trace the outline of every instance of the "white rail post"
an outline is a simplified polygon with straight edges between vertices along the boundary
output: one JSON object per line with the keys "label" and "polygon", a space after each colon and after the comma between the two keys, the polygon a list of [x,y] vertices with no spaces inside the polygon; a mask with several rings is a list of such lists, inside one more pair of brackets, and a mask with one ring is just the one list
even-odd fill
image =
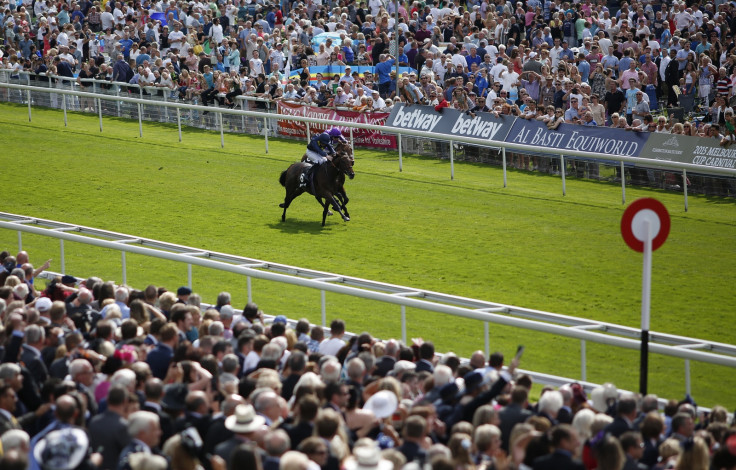
{"label": "white rail post", "polygon": [[224,148],[224,117],[222,113],[220,112],[221,113],[217,113],[219,118],[221,143],[221,148]]}
{"label": "white rail post", "polygon": [[485,321],[484,322],[484,350],[486,357],[489,357],[490,353],[490,348],[489,327],[489,322]]}
{"label": "white rail post", "polygon": [[349,128],[350,138],[351,150],[354,154],[354,140],[353,131],[353,127],[351,127]]}
{"label": "white rail post", "polygon": [[688,212],[688,194],[687,179],[687,175],[686,170],[683,169],[682,177],[683,183],[684,198],[685,212]]}
{"label": "white rail post", "polygon": [[143,138],[142,137],[142,105],[139,103],[137,106],[138,111],[139,131],[139,137]]}
{"label": "white rail post", "polygon": [[451,174],[451,180],[454,180],[454,141],[450,141],[450,154]]}
{"label": "white rail post", "polygon": [[67,111],[66,95],[62,93],[62,103],[64,119],[64,126],[66,127],[68,126]]}
{"label": "white rail post", "polygon": [[406,317],[406,307],[403,305],[401,305],[401,335],[402,341],[405,345],[407,342],[407,338]]}
{"label": "white rail post", "polygon": [[587,353],[586,349],[587,345],[585,340],[581,340],[581,381],[587,381]]}
{"label": "white rail post", "polygon": [[32,121],[32,114],[31,97],[31,93],[29,89],[27,92],[28,112],[29,123],[30,122]]}
{"label": "white rail post", "polygon": [[60,264],[61,272],[62,274],[66,274],[65,261],[64,239],[59,239],[60,243]]}
{"label": "white rail post", "polygon": [[187,263],[187,285],[191,290],[192,286],[192,267],[191,263]]}
{"label": "white rail post", "polygon": [[507,186],[507,170],[506,153],[506,149],[504,146],[502,149],[502,161],[503,181],[503,187],[506,188]]}
{"label": "white rail post", "polygon": [[247,285],[247,296],[248,302],[252,302],[252,283],[250,275],[249,277],[248,275],[246,279]]}
{"label": "white rail post", "polygon": [[625,205],[626,201],[625,180],[625,176],[624,163],[622,160],[620,164],[621,186],[622,184],[622,204]]}
{"label": "white rail post", "polygon": [[182,134],[181,121],[181,117],[180,108],[176,107],[177,115],[178,136],[179,142],[182,142]]}
{"label": "white rail post", "polygon": [[[121,102],[118,100],[116,100],[117,106],[116,105],[117,111],[117,116],[120,117],[121,117]],[[115,89],[116,96],[119,97],[120,95],[120,91],[119,87],[116,86]]]}
{"label": "white rail post", "polygon": [[320,290],[321,298],[321,325],[326,328],[326,294],[324,290]]}
{"label": "white rail post", "polygon": [[22,240],[22,232],[20,231],[17,232],[18,240],[18,252],[23,251],[22,245],[23,247]]}
{"label": "white rail post", "polygon": [[689,358],[684,360],[685,366],[685,380],[686,394],[692,396],[691,389],[691,381],[690,366],[690,362]]}
{"label": "white rail post", "polygon": [[567,195],[566,194],[566,171],[564,155],[560,154],[560,169],[562,180],[562,188],[563,196]]}
{"label": "white rail post", "polygon": [[127,285],[127,266],[126,253],[125,251],[121,251],[121,255],[122,277],[122,283],[123,285]]}
{"label": "white rail post", "polygon": [[306,122],[306,134],[307,142],[309,143],[311,140],[311,134],[310,123],[308,122]]}
{"label": "white rail post", "polygon": [[102,111],[101,101],[98,97],[95,101],[97,102],[98,115],[100,132],[102,133],[103,132],[103,128]]}
{"label": "white rail post", "polygon": [[268,139],[269,133],[268,126],[268,122],[266,117],[264,117],[264,127],[265,147],[265,151],[267,155],[269,152],[269,144]]}
{"label": "white rail post", "polygon": [[402,140],[402,136],[401,134],[397,134],[397,144],[399,156],[399,171],[402,172],[403,170],[403,161]]}

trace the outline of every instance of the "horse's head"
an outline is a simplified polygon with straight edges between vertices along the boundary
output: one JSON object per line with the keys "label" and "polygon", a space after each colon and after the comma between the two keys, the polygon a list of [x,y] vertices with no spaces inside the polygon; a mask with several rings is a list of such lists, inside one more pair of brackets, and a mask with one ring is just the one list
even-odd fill
{"label": "horse's head", "polygon": [[[336,154],[333,158],[332,162],[338,170],[348,175],[349,179],[353,179],[355,175],[353,168],[354,164],[354,160],[352,152],[348,153],[343,151],[338,150]],[[349,145],[347,149],[350,149]]]}

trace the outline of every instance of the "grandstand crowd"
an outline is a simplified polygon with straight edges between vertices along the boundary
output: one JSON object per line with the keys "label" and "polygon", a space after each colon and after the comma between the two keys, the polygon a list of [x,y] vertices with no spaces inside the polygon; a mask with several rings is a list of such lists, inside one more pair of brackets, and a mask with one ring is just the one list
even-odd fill
{"label": "grandstand crowd", "polygon": [[[336,106],[361,111],[390,111],[395,102],[431,104],[438,109],[449,106],[471,113],[509,114],[544,121],[553,129],[562,122],[718,138],[727,146],[734,137],[734,103],[736,3],[722,0],[690,0],[626,2],[539,0],[510,1],[496,0],[438,1],[334,0],[279,1],[257,0],[182,1],[4,0],[0,2],[3,66],[15,73],[23,70],[81,80],[92,78],[157,87],[174,98],[232,107],[240,94],[275,100],[283,99],[313,106]],[[369,73],[347,70],[323,76],[308,69],[330,66],[371,66]],[[662,110],[675,107],[682,110],[674,123]],[[414,69],[396,78],[395,63]],[[691,123],[681,121],[692,112],[699,117]]]}
{"label": "grandstand crowd", "polygon": [[333,320],[328,330],[305,321],[290,322],[283,316],[268,317],[252,302],[235,311],[228,292],[220,292],[214,305],[207,305],[186,286],[173,291],[151,285],[140,291],[92,277],[82,281],[70,275],[50,276],[44,287],[38,275],[50,267],[50,260],[36,269],[25,251],[14,256],[0,252],[0,441],[2,449],[0,469],[263,470],[482,470],[531,469],[535,470],[736,469],[736,430],[726,409],[718,405],[708,413],[699,412],[692,398],[670,401],[662,408],[656,396],[621,393],[610,383],[587,392],[579,383],[542,388],[538,400],[531,397],[532,378],[517,371],[520,354],[507,363],[500,351],[486,357],[478,350],[465,362],[452,353],[438,355],[431,340],[416,339],[408,346],[395,339],[380,340],[367,333],[347,335],[344,321]]}

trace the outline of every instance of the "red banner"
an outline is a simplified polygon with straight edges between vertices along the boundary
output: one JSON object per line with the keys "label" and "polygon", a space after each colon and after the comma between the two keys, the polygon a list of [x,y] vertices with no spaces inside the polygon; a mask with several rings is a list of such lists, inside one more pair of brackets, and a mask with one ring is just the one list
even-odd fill
{"label": "red banner", "polygon": [[[294,116],[307,117],[327,120],[369,124],[381,126],[385,125],[389,113],[363,113],[307,106],[279,101],[277,110],[279,114]],[[354,146],[385,149],[397,149],[396,136],[363,129],[353,129]],[[306,123],[286,120],[278,120],[278,134],[290,137],[306,138]],[[310,131],[311,135],[322,132],[326,130],[324,126],[317,124],[310,124]],[[349,138],[350,128],[338,126],[347,138]]]}

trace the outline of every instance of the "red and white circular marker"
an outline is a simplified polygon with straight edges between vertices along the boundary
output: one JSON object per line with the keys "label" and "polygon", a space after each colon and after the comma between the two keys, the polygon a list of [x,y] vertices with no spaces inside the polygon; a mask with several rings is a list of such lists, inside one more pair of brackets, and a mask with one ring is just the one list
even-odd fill
{"label": "red and white circular marker", "polygon": [[655,199],[651,198],[642,198],[633,202],[624,212],[621,222],[621,230],[623,238],[630,248],[639,252],[644,252],[644,243],[647,237],[645,222],[649,222],[651,236],[652,238],[652,251],[656,250],[664,243],[668,236],[670,229],[670,219],[668,211],[662,203]]}

